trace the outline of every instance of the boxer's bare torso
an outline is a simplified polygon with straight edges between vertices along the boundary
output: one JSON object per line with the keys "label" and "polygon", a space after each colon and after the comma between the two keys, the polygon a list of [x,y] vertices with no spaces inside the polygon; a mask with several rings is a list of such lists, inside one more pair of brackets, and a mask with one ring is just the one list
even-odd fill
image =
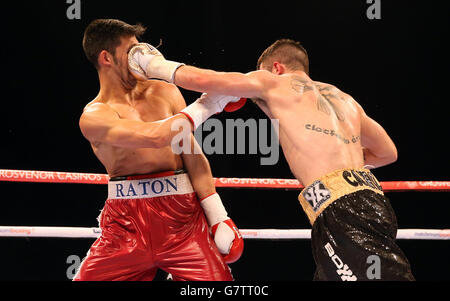
{"label": "boxer's bare torso", "polygon": [[[140,82],[130,97],[116,99],[114,98],[107,99],[100,96],[95,99],[85,107],[80,123],[81,130],[86,126],[86,121],[83,120],[84,115],[95,114],[104,116],[107,118],[134,121],[152,122],[166,119],[174,115],[176,108],[176,100],[173,95],[177,93],[174,86],[161,81],[149,81],[144,83]],[[91,137],[94,135],[85,135],[90,142],[94,152],[97,157],[105,167],[110,177],[156,173],[169,170],[176,170],[183,167],[183,162],[181,157],[174,154],[170,146],[166,146],[161,148],[151,148],[137,147],[131,143],[128,145],[115,145],[110,143],[97,141]],[[103,130],[99,127],[98,131]]]}
{"label": "boxer's bare torso", "polygon": [[344,168],[363,168],[364,162],[361,141],[361,119],[359,106],[353,98],[331,85],[313,81],[305,74],[299,73],[278,76],[277,83],[273,88],[267,90],[264,100],[259,99],[255,101],[270,118],[279,120],[280,130],[279,136],[281,145],[292,172],[304,185],[308,185],[325,174]]}
{"label": "boxer's bare torso", "polygon": [[280,143],[292,172],[303,185],[307,186],[323,176],[334,171],[342,169],[360,169],[366,164],[375,168],[389,164],[397,160],[397,151],[395,145],[381,125],[366,115],[363,109],[351,96],[328,84],[312,81],[305,72],[298,70],[284,73],[279,75],[265,70],[261,70],[245,74],[229,72],[217,72],[184,65],[178,69],[175,76],[175,83],[180,87],[196,91],[251,98],[266,114],[269,118],[279,120],[279,135]]}

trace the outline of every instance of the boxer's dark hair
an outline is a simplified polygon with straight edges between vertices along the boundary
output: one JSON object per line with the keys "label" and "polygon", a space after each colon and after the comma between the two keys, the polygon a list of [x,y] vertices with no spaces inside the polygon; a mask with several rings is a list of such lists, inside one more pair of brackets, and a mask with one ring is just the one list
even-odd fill
{"label": "boxer's dark hair", "polygon": [[122,37],[136,36],[138,38],[143,35],[146,29],[142,24],[131,25],[119,20],[111,19],[98,19],[91,22],[85,30],[83,40],[83,49],[89,61],[98,69],[98,57],[102,50],[106,50],[114,56],[116,48],[120,45]]}
{"label": "boxer's dark hair", "polygon": [[273,62],[277,61],[285,65],[292,70],[301,70],[308,74],[309,74],[309,60],[307,52],[305,48],[300,44],[302,43],[289,39],[280,39],[275,42],[266,49],[262,54],[258,60],[257,65],[257,70],[261,69],[261,64],[264,62],[267,67],[272,67]]}

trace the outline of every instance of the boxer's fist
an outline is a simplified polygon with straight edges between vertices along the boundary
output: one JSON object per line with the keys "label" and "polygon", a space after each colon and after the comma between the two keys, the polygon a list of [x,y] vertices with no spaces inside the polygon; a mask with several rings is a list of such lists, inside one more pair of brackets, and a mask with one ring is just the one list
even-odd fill
{"label": "boxer's fist", "polygon": [[220,196],[216,192],[214,194],[200,201],[200,203],[203,209],[208,222],[208,225],[211,226],[211,232],[214,238],[214,240],[219,251],[223,256],[226,263],[232,263],[238,260],[242,254],[244,245],[242,236],[233,222],[229,217],[222,203]]}
{"label": "boxer's fist", "polygon": [[210,117],[215,114],[221,113],[228,104],[235,103],[242,101],[239,97],[220,95],[213,95],[204,93],[202,96],[193,103],[180,112],[184,114],[190,119],[194,126],[194,130],[196,129]]}
{"label": "boxer's fist", "polygon": [[231,219],[229,219],[212,226],[211,231],[215,242],[226,263],[233,263],[237,261],[241,256],[243,252],[244,244],[243,237],[234,223]]}
{"label": "boxer's fist", "polygon": [[164,80],[168,82],[173,83],[176,70],[185,64],[166,60],[162,54],[157,49],[151,45],[146,43],[138,43],[129,50],[128,57],[128,66],[130,71],[138,80],[157,79]]}
{"label": "boxer's fist", "polygon": [[201,104],[210,111],[215,114],[221,113],[227,106],[240,101],[240,98],[238,97],[222,95],[217,95],[204,93],[197,101],[197,102]]}
{"label": "boxer's fist", "polygon": [[236,102],[231,102],[226,105],[224,109],[225,112],[232,112],[236,111],[240,109],[246,104],[247,100],[246,98],[242,98]]}
{"label": "boxer's fist", "polygon": [[149,78],[146,72],[147,67],[149,63],[153,60],[164,60],[163,56],[156,48],[149,44],[145,43],[139,43],[131,48],[128,54],[128,64],[130,72],[137,78],[141,80],[145,80]]}

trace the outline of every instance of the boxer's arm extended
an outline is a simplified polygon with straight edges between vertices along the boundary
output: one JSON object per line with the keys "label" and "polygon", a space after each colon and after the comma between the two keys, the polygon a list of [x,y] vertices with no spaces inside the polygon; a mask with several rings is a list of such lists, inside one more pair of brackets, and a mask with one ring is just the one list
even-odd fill
{"label": "boxer's arm extended", "polygon": [[265,99],[267,90],[271,88],[277,82],[269,71],[256,71],[245,74],[236,72],[219,72],[211,70],[203,69],[191,66],[182,66],[177,69],[174,78],[174,83],[178,86],[190,90],[215,94],[227,95],[246,98],[256,98]]}
{"label": "boxer's arm extended", "polygon": [[146,122],[134,120],[128,120],[119,118],[115,111],[105,104],[98,103],[91,105],[85,109],[80,119],[80,128],[86,139],[93,143],[104,143],[119,147],[128,148],[159,148],[171,145],[172,138],[181,133],[183,129],[172,130],[173,123],[179,120],[183,120],[190,125],[186,116],[182,114],[178,114],[167,119],[153,122]]}
{"label": "boxer's arm extended", "polygon": [[363,148],[364,160],[364,164],[373,166],[376,168],[390,164],[396,161],[398,157],[396,146],[383,127],[374,120],[366,115],[360,106],[361,120],[361,143]]}
{"label": "boxer's arm extended", "polygon": [[154,46],[144,43],[140,43],[130,48],[128,55],[128,63],[130,72],[140,80],[151,79],[160,79],[169,82],[186,89],[211,94],[233,96],[241,98],[259,98],[264,99],[265,91],[271,87],[271,84],[278,82],[274,79],[274,75],[267,71],[257,71],[246,74],[234,72],[218,72],[211,70],[202,69],[191,66],[186,66],[181,63],[166,60],[162,54]]}

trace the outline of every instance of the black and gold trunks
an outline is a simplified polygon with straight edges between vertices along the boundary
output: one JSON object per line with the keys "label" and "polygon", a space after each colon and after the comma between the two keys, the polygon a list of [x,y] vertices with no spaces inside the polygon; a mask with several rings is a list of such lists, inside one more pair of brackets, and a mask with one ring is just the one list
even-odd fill
{"label": "black and gold trunks", "polygon": [[384,196],[381,185],[372,173],[366,169],[344,169],[333,172],[322,177],[304,189],[302,191],[299,196],[299,201],[311,224],[313,225],[318,216],[331,204],[343,196],[359,191],[369,189]]}

